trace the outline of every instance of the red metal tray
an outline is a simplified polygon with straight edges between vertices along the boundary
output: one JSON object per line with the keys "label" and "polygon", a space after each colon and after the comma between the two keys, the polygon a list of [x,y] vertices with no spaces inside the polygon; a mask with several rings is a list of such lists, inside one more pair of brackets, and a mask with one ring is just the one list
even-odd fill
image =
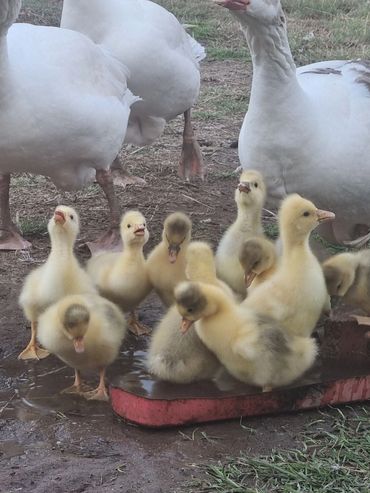
{"label": "red metal tray", "polygon": [[115,413],[126,420],[147,427],[165,427],[267,414],[316,408],[327,405],[366,400],[370,398],[370,340],[364,336],[370,327],[359,326],[353,319],[348,319],[330,320],[326,322],[320,344],[320,355],[315,365],[307,374],[292,385],[264,393],[257,388],[240,383],[231,377],[223,378],[219,382],[207,381],[183,385],[163,382],[148,374],[145,368],[145,340],[132,340],[128,349],[120,359],[123,365],[123,374],[113,380],[110,389],[112,407]]}

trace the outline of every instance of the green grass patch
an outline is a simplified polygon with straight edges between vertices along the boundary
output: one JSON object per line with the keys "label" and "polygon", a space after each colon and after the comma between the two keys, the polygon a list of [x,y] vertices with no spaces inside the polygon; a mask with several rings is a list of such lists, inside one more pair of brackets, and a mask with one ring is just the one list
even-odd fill
{"label": "green grass patch", "polygon": [[356,413],[348,407],[344,413],[338,408],[332,415],[321,413],[322,418],[310,423],[299,437],[302,444],[299,448],[283,451],[273,451],[269,456],[249,457],[243,454],[238,457],[229,459],[222,463],[201,467],[206,477],[202,480],[195,480],[190,489],[199,493],[213,492],[232,493],[362,493],[368,493],[370,482],[370,417],[368,408],[362,408]]}
{"label": "green grass patch", "polygon": [[30,236],[36,236],[46,234],[47,230],[48,220],[44,218],[34,218],[32,219],[28,218],[20,219],[18,225],[23,235]]}

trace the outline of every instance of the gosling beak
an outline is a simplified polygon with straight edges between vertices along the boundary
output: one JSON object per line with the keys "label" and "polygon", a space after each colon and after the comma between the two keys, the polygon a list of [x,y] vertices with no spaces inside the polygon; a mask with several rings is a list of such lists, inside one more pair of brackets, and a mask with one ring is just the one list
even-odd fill
{"label": "gosling beak", "polygon": [[335,214],[331,212],[323,210],[317,209],[316,214],[317,212],[317,216],[319,223],[322,223],[327,221],[331,221],[335,219]]}
{"label": "gosling beak", "polygon": [[249,182],[240,182],[238,186],[238,190],[241,192],[248,193],[251,191],[251,187]]}
{"label": "gosling beak", "polygon": [[245,285],[248,289],[257,275],[255,272],[252,271],[248,273],[245,273],[244,280],[245,278]]}
{"label": "gosling beak", "polygon": [[182,319],[181,327],[180,329],[182,334],[185,334],[190,328],[193,324],[194,322],[185,318]]}
{"label": "gosling beak", "polygon": [[58,210],[57,209],[54,213],[54,219],[55,223],[62,225],[66,222],[66,219],[64,213]]}
{"label": "gosling beak", "polygon": [[136,236],[144,236],[145,234],[145,227],[142,223],[141,225],[137,225],[134,230],[135,237]]}
{"label": "gosling beak", "polygon": [[83,337],[78,337],[73,339],[74,348],[77,354],[78,353],[83,353],[85,350],[84,341]]}
{"label": "gosling beak", "polygon": [[171,245],[168,247],[169,261],[172,264],[176,262],[178,254],[181,248],[176,245],[175,246]]}

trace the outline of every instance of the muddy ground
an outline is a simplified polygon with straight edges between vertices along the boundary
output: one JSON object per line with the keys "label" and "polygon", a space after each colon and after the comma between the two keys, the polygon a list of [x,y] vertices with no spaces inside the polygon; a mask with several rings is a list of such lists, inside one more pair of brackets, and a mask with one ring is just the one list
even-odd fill
{"label": "muddy ground", "polygon": [[[73,372],[54,357],[35,363],[18,362],[16,357],[28,340],[29,330],[17,302],[23,279],[28,272],[46,258],[49,248],[45,225],[56,205],[62,201],[75,207],[81,215],[81,230],[77,251],[82,262],[89,256],[83,242],[95,238],[107,226],[107,208],[102,192],[95,184],[81,192],[61,195],[46,178],[28,176],[15,177],[11,198],[13,215],[18,217],[27,237],[33,244],[32,251],[17,253],[0,253],[0,329],[1,333],[0,398],[0,493],[12,493],[20,491],[67,493],[88,492],[133,492],[137,493],[184,492],[187,480],[200,474],[195,464],[216,460],[244,451],[252,454],[267,453],[273,448],[289,447],[295,444],[297,434],[317,413],[311,412],[243,420],[249,430],[242,427],[238,421],[159,431],[140,429],[116,418],[107,404],[96,403],[59,395],[59,391],[69,383]],[[132,148],[123,150],[122,159],[132,172],[146,180],[146,186],[117,189],[122,209],[139,208],[146,216],[151,235],[147,251],[160,239],[162,221],[168,213],[179,209],[189,213],[194,223],[194,238],[206,240],[216,245],[222,233],[235,216],[233,191],[238,178],[230,173],[238,166],[237,150],[229,146],[238,136],[242,113],[233,113],[220,120],[198,118],[195,122],[196,130],[208,170],[207,181],[186,184],[176,175],[181,145],[182,122],[180,118],[167,126],[164,136],[154,145],[143,149]],[[250,85],[250,67],[240,60],[228,61],[204,61],[202,69],[203,90],[228,86],[246,100]],[[153,295],[141,308],[141,319],[148,325],[154,325],[163,310]],[[120,372],[119,361],[108,371],[108,379]],[[208,101],[203,99],[200,106],[206,108]]]}

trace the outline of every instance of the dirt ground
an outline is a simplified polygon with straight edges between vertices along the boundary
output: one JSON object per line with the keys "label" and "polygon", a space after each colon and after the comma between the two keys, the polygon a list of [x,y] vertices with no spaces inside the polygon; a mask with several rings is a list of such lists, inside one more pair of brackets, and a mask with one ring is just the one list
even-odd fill
{"label": "dirt ground", "polygon": [[[107,226],[107,207],[102,192],[94,185],[80,192],[61,195],[46,178],[23,176],[15,178],[11,198],[13,215],[18,217],[34,247],[30,252],[0,253],[0,329],[1,333],[0,398],[0,493],[27,491],[39,493],[117,492],[154,493],[183,492],[189,479],[200,474],[195,464],[218,460],[242,450],[251,454],[268,453],[273,448],[291,447],[304,424],[317,415],[313,412],[250,419],[242,421],[250,430],[243,428],[238,421],[159,431],[139,429],[116,418],[107,404],[94,403],[59,395],[59,390],[68,385],[72,372],[54,357],[35,363],[18,362],[16,357],[28,340],[29,330],[17,302],[23,278],[29,271],[46,258],[50,246],[45,225],[56,205],[62,201],[75,207],[81,215],[81,229],[77,252],[83,262],[88,255],[83,242],[94,239]],[[146,217],[151,236],[146,251],[160,240],[162,222],[167,214],[175,210],[183,210],[191,216],[194,226],[194,238],[206,240],[215,245],[235,214],[233,191],[238,178],[230,173],[238,166],[237,150],[229,146],[238,136],[242,114],[229,114],[222,120],[197,119],[195,127],[208,170],[207,180],[186,184],[176,175],[181,145],[182,122],[180,118],[168,125],[164,135],[155,145],[142,149],[132,148],[122,151],[123,160],[132,172],[146,180],[146,186],[117,189],[122,209],[139,208]],[[202,66],[202,88],[233,86],[245,98],[250,86],[250,67],[240,60],[228,61],[205,61]],[[153,326],[163,310],[153,295],[145,303],[140,312],[143,322]],[[119,373],[119,363],[108,372],[108,378]]]}

